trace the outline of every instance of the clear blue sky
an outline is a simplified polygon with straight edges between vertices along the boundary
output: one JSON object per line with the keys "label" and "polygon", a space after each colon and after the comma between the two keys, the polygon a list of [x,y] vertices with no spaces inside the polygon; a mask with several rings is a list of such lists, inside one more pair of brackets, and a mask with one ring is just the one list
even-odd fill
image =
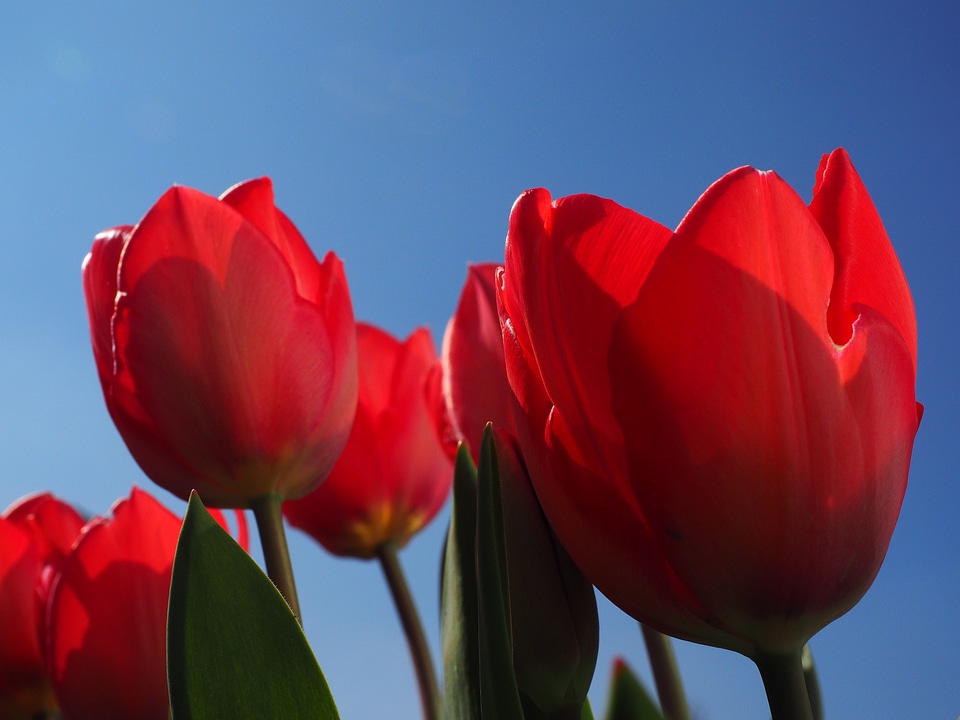
{"label": "clear blue sky", "polygon": [[[880,210],[915,295],[920,336],[918,397],[926,406],[901,519],[880,577],[861,604],[814,638],[829,718],[956,718],[960,713],[960,441],[958,316],[960,241],[960,6],[955,2],[895,3],[723,3],[722,8],[673,3],[512,3],[143,2],[9,3],[0,14],[0,505],[45,487],[93,512],[103,512],[134,483],[150,486],[127,454],[103,407],[88,338],[78,267],[96,231],[136,221],[169,185],[180,182],[216,195],[238,180],[266,174],[274,178],[277,200],[319,254],[332,248],[344,259],[358,317],[404,335],[420,323],[430,325],[437,343],[464,279],[466,261],[501,259],[508,212],[521,190],[544,185],[556,197],[580,191],[604,195],[673,227],[709,183],[740,164],[776,170],[808,200],[820,154],[846,146]],[[292,541],[308,632],[345,719],[418,717],[416,692],[400,630],[376,565],[332,559],[300,535]],[[697,718],[768,718],[760,682],[751,663],[731,653],[680,643],[677,652]],[[403,553],[427,624],[437,642],[437,568],[446,513]],[[647,677],[647,663],[633,622],[603,603],[601,657],[592,698],[602,705],[613,654],[623,654]]]}

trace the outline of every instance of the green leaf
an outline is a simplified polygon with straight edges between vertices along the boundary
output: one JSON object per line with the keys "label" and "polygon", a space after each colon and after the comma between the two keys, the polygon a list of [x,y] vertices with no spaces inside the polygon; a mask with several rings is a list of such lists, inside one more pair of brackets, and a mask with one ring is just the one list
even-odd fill
{"label": "green leaf", "polygon": [[594,720],[594,716],[592,710],[589,699],[585,699],[581,712],[580,720]]}
{"label": "green leaf", "polygon": [[514,671],[510,627],[509,600],[498,462],[490,424],[485,429],[479,457],[477,505],[477,542],[476,555],[478,586],[480,657],[480,687],[482,712],[484,720],[523,720],[524,716]]}
{"label": "green leaf", "polygon": [[664,720],[663,715],[638,678],[624,661],[618,659],[615,664],[612,677],[607,712],[604,720]]}
{"label": "green leaf", "polygon": [[183,522],[172,574],[167,633],[168,677],[173,719],[180,720],[312,719],[338,720],[339,716],[326,681],[300,627],[280,593],[247,553],[216,523],[193,492]]}
{"label": "green leaf", "polygon": [[477,472],[466,446],[462,444],[457,453],[454,476],[451,520],[444,551],[441,590],[441,626],[444,684],[444,692],[442,714],[444,720],[480,720],[479,626],[475,564],[477,493]]}

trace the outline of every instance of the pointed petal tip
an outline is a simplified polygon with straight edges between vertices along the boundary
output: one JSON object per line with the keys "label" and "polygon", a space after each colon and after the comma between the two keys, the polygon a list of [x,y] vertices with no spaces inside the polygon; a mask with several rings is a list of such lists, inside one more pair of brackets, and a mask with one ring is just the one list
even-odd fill
{"label": "pointed petal tip", "polygon": [[262,177],[252,178],[238,182],[228,188],[219,196],[218,200],[225,201],[230,196],[237,194],[247,194],[253,192],[261,192],[268,193],[271,199],[272,205],[273,191],[272,179],[268,176],[260,176]]}

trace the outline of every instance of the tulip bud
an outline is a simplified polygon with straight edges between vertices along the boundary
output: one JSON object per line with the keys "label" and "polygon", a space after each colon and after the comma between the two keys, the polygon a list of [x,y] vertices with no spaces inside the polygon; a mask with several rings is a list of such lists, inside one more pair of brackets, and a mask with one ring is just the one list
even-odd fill
{"label": "tulip bud", "polygon": [[513,440],[505,431],[493,431],[493,438],[496,450],[500,481],[514,671],[522,703],[532,703],[545,718],[578,718],[592,680],[598,652],[599,630],[596,602],[593,586],[571,560],[547,524]]}

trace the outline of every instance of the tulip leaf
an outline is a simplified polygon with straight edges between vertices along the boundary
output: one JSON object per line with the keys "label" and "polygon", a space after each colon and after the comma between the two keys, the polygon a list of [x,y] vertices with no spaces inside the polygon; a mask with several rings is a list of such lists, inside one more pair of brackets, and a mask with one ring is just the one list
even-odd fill
{"label": "tulip leaf", "polygon": [[499,472],[491,425],[487,424],[480,451],[478,468],[476,564],[478,587],[480,674],[480,693],[483,718],[487,720],[524,720],[524,713],[514,672],[503,526]]}
{"label": "tulip leaf", "polygon": [[652,699],[639,679],[625,662],[618,659],[615,664],[610,687],[608,705],[604,720],[665,720],[657,705]]}
{"label": "tulip leaf", "polygon": [[475,563],[477,495],[477,472],[466,446],[462,443],[456,456],[451,519],[444,551],[441,592],[441,627],[444,685],[443,720],[480,720],[479,641],[479,628]]}
{"label": "tulip leaf", "polygon": [[338,720],[339,716],[326,681],[300,627],[280,593],[252,559],[212,518],[193,492],[182,526],[172,573],[167,632],[168,678],[173,719],[178,720],[203,720],[249,718],[266,718]]}

